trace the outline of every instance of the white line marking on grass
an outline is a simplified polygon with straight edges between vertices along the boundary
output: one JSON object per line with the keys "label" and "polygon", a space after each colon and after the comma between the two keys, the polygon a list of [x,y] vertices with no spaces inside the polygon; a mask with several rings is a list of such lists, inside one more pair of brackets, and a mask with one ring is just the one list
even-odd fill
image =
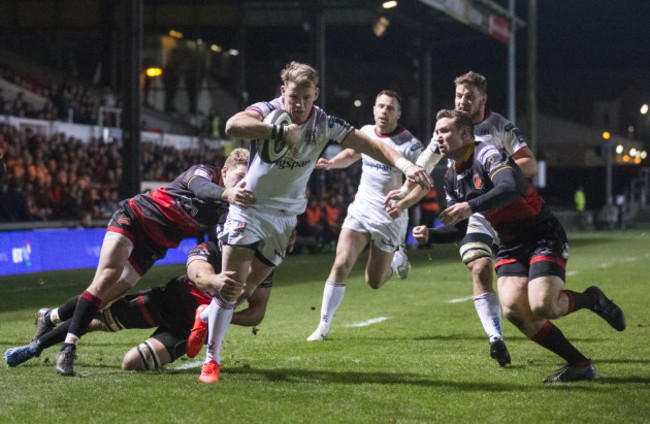
{"label": "white line marking on grass", "polygon": [[199,368],[203,365],[203,361],[199,360],[193,360],[195,361],[186,362],[179,365],[173,367],[173,369],[178,370],[184,370],[188,369]]}
{"label": "white line marking on grass", "polygon": [[578,272],[576,271],[568,271],[570,272],[566,272],[566,276],[574,276],[578,274]]}
{"label": "white line marking on grass", "polygon": [[354,323],[346,325],[346,327],[361,327],[368,326],[374,324],[390,319],[390,317],[377,317],[379,318],[375,318],[367,320],[362,322]]}
{"label": "white line marking on grass", "polygon": [[445,303],[458,303],[470,300],[473,300],[474,297],[473,296],[469,296],[469,297],[460,298],[449,300]]}
{"label": "white line marking on grass", "polygon": [[638,259],[635,257],[627,257],[629,258],[624,258],[623,261],[626,262],[634,262]]}

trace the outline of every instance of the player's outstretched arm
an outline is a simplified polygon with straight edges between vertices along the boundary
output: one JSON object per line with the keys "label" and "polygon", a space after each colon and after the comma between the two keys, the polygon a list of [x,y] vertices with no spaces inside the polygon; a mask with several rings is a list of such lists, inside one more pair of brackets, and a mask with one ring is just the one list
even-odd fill
{"label": "player's outstretched arm", "polygon": [[408,180],[421,185],[424,189],[429,190],[433,182],[429,174],[424,168],[417,166],[402,156],[390,146],[372,139],[355,129],[352,133],[348,135],[342,143],[344,147],[353,149],[359,153],[365,154],[381,162],[391,166],[395,166],[403,172]]}
{"label": "player's outstretched arm", "polygon": [[218,292],[224,300],[231,302],[237,300],[243,292],[243,284],[231,277],[236,273],[233,271],[225,271],[221,273],[216,273],[213,267],[208,261],[200,260],[194,260],[187,265],[187,272],[188,276],[198,289],[205,292],[212,291]]}
{"label": "player's outstretched arm", "polygon": [[353,164],[361,158],[361,154],[357,152],[353,149],[345,149],[339,153],[331,159],[320,158],[316,165],[316,169],[322,169],[326,170],[346,168]]}

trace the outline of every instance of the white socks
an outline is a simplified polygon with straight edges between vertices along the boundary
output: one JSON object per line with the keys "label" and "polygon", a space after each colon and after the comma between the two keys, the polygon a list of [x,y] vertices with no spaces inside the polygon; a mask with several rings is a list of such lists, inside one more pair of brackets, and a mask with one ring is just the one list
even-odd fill
{"label": "white socks", "polygon": [[485,331],[491,342],[495,339],[502,339],[501,324],[501,310],[498,298],[496,293],[492,291],[492,292],[482,294],[478,296],[474,297],[474,301],[475,307]]}
{"label": "white socks", "polygon": [[403,255],[399,252],[401,251],[396,251],[393,256],[391,264],[391,268],[393,271],[393,275],[397,274],[397,268],[402,265],[405,259]]}
{"label": "white socks", "polygon": [[345,283],[339,283],[328,280],[325,285],[324,290],[321,309],[321,314],[319,327],[324,328],[326,333],[329,328],[332,319],[336,311],[341,303],[345,293]]}
{"label": "white socks", "polygon": [[[221,365],[220,355],[221,347],[233,314],[235,302],[227,302],[213,298],[209,307],[204,310],[208,312],[208,341],[207,339],[208,348],[206,353],[205,364],[213,360]],[[203,320],[203,316],[200,318]]]}

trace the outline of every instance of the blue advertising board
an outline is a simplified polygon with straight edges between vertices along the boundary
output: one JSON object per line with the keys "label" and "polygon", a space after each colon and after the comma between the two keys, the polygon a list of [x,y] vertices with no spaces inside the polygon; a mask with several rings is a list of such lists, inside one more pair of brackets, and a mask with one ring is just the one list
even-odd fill
{"label": "blue advertising board", "polygon": [[[102,243],[106,229],[44,229],[44,230],[0,232],[0,276],[25,273],[82,268],[95,268],[98,263]],[[157,262],[157,264],[168,264],[185,263],[188,253],[197,243],[197,239],[185,239],[178,248],[169,250],[165,258]]]}

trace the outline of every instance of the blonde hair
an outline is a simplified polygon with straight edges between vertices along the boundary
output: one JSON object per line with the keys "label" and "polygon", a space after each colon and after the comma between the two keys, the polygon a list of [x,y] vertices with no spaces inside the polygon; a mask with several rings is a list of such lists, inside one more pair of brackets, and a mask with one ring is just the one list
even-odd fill
{"label": "blonde hair", "polygon": [[317,87],[319,82],[319,75],[317,70],[309,65],[293,61],[292,60],[281,72],[281,78],[284,84],[291,82],[295,82],[297,85],[305,87]]}
{"label": "blonde hair", "polygon": [[249,150],[242,148],[235,148],[230,154],[224,163],[224,167],[231,169],[241,165],[247,166],[249,159]]}
{"label": "blonde hair", "polygon": [[473,85],[479,89],[483,94],[487,93],[487,83],[486,78],[482,75],[474,71],[470,71],[458,77],[454,80],[455,86],[463,84]]}

